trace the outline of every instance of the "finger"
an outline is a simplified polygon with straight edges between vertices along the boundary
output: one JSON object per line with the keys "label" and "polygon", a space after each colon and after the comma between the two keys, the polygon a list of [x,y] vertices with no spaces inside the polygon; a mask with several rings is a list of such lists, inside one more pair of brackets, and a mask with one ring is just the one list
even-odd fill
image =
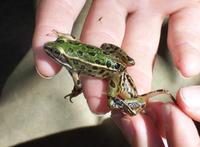
{"label": "finger", "polygon": [[50,32],[54,29],[58,31],[63,32],[70,34],[73,24],[80,11],[84,4],[85,0],[80,0],[76,1],[70,0],[50,0],[52,1],[46,0],[41,0],[37,9],[36,20],[36,24],[35,31],[33,39],[33,51],[35,56],[36,68],[38,72],[42,75],[46,77],[52,76],[58,72],[60,68],[57,64],[48,57],[47,56],[42,50],[43,44],[48,41],[51,40],[55,40],[55,38],[47,36]]}
{"label": "finger", "polygon": [[163,116],[163,123],[165,126],[165,130],[167,141],[169,146],[178,147],[198,147],[200,144],[200,142],[197,130],[192,120],[193,119],[191,119],[178,109],[178,108],[171,104],[165,104],[162,110]]}
{"label": "finger", "polygon": [[[88,16],[81,36],[81,40],[84,42],[98,46],[99,46],[103,43],[112,43],[117,45],[120,46],[124,35],[125,27],[125,20],[127,13],[127,12],[123,5],[120,5],[115,1],[99,0],[95,0],[92,5]],[[106,104],[107,104],[107,91],[106,82],[103,80],[92,78],[84,78],[83,81],[83,89],[85,96],[86,97],[90,108],[92,112],[99,113],[104,113],[109,111],[109,110]],[[112,9],[109,7],[112,6]]]}
{"label": "finger", "polygon": [[160,136],[158,132],[153,123],[149,117],[145,115],[139,115],[132,117],[127,116],[123,115],[122,114],[117,112],[113,112],[112,114],[112,118],[117,125],[121,130],[128,140],[129,143],[133,146],[139,147],[141,146],[156,147],[160,147],[164,146],[164,145]]}
{"label": "finger", "polygon": [[165,137],[164,124],[162,122],[162,118],[163,116],[161,111],[160,111],[164,104],[163,102],[152,102],[154,103],[149,103],[149,105],[147,109],[146,110],[148,116],[150,116],[150,117],[153,122],[159,133],[162,137]]}
{"label": "finger", "polygon": [[150,90],[152,77],[152,67],[154,58],[157,51],[158,46],[159,42],[160,32],[163,19],[163,17],[161,14],[157,14],[147,11],[143,10],[135,12],[128,17],[126,31],[122,47],[123,47],[128,54],[135,60],[135,66],[130,68],[129,72],[133,77],[136,83],[136,86],[139,87],[139,93],[144,93]]}
{"label": "finger", "polygon": [[192,86],[188,87],[185,87],[180,89],[177,95],[177,102],[181,109],[188,115],[193,119],[200,122],[200,86]]}
{"label": "finger", "polygon": [[199,3],[195,3],[195,4],[183,9],[171,15],[169,19],[168,43],[174,61],[178,69],[179,69],[183,76],[189,77],[198,74],[200,71],[200,26],[200,10],[200,5]]}

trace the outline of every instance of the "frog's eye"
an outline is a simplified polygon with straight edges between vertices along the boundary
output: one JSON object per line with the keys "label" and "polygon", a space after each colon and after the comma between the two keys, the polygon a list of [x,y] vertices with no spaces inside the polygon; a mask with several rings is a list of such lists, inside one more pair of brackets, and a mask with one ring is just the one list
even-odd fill
{"label": "frog's eye", "polygon": [[65,41],[66,40],[62,39],[59,38],[55,41],[59,43],[64,43]]}
{"label": "frog's eye", "polygon": [[56,42],[58,43],[62,43],[66,42],[66,38],[61,36],[57,38]]}

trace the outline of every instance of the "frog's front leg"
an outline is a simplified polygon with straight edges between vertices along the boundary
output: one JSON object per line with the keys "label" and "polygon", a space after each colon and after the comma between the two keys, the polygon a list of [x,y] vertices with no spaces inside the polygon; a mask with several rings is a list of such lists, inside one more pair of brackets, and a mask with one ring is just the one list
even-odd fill
{"label": "frog's front leg", "polygon": [[64,98],[65,98],[69,97],[70,101],[71,102],[72,102],[72,98],[77,96],[82,93],[82,86],[80,80],[79,75],[76,71],[72,70],[68,70],[73,79],[74,85],[74,87],[71,93],[66,95]]}
{"label": "frog's front leg", "polygon": [[[77,40],[75,37],[69,34],[62,33],[57,31],[58,30],[53,29],[52,32],[54,34],[59,38],[59,37],[63,37],[63,35],[66,39],[71,40]],[[49,35],[51,34],[46,34]]]}

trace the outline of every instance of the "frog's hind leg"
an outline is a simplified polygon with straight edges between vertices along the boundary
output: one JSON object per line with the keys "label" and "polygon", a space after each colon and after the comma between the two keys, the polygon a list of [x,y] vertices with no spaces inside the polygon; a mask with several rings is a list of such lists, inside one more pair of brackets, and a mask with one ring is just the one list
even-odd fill
{"label": "frog's hind leg", "polygon": [[148,101],[149,98],[160,95],[166,95],[168,97],[176,104],[176,100],[172,94],[167,90],[163,89],[157,89],[159,90],[152,91],[145,94],[143,94],[137,97],[142,97],[144,101]]}
{"label": "frog's hind leg", "polygon": [[130,108],[123,99],[119,98],[119,96],[122,92],[123,82],[122,83],[123,77],[126,74],[122,73],[120,74],[115,74],[112,79],[111,78],[109,82],[108,93],[108,104],[111,109],[119,109],[125,112],[130,114],[131,115],[135,114],[135,111]]}
{"label": "frog's hind leg", "polygon": [[127,104],[129,108],[135,111],[135,116],[138,113],[143,112],[141,111],[145,111],[144,110],[149,98],[160,95],[165,95],[172,99],[172,100],[176,105],[176,101],[175,99],[171,93],[169,93],[169,91],[162,89],[157,89],[159,90],[152,91],[148,93],[140,95],[137,95],[139,96],[133,99],[125,99],[124,102],[125,103]]}
{"label": "frog's hind leg", "polygon": [[73,79],[74,85],[74,87],[71,93],[67,94],[64,98],[66,99],[68,96],[71,103],[72,102],[72,98],[76,97],[77,96],[82,93],[82,86],[80,80],[79,75],[76,71],[70,70],[68,70],[71,75]]}
{"label": "frog's hind leg", "polygon": [[136,87],[136,86],[131,76],[125,71],[126,72],[123,72],[120,78],[121,78],[120,81],[120,85],[119,85],[121,88],[121,96],[126,99],[130,99],[138,97],[138,93]]}

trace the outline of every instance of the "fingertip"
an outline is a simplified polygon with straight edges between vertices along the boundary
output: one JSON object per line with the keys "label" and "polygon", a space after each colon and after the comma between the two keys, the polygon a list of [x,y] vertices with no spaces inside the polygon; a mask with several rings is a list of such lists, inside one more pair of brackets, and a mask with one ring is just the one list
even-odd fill
{"label": "fingertip", "polygon": [[105,98],[99,97],[87,97],[87,99],[88,105],[91,111],[92,112],[96,114],[100,114],[98,115],[104,114],[110,111],[109,107],[107,105],[107,100]]}
{"label": "fingertip", "polygon": [[[186,146],[184,147],[193,146],[199,144],[199,139],[197,131],[195,126],[191,118],[186,115],[181,111],[176,106],[169,103],[168,103],[164,105],[163,106],[161,110],[163,115],[163,121],[166,135],[167,141],[169,146]],[[183,132],[187,126],[187,130],[189,130],[189,133],[183,133]],[[183,138],[184,140],[184,145],[183,142]]]}
{"label": "fingertip", "polygon": [[181,52],[178,53],[175,58],[175,63],[177,67],[181,73],[184,77],[189,77],[199,74],[200,70],[200,53],[197,51],[193,49],[187,48],[189,49],[181,49]]}
{"label": "fingertip", "polygon": [[193,119],[199,121],[200,121],[200,101],[199,97],[200,93],[200,86],[188,86],[190,87],[185,87],[180,89],[177,94],[177,102],[181,109],[188,115]]}
{"label": "fingertip", "polygon": [[49,57],[43,53],[42,54],[42,50],[40,54],[36,53],[38,54],[35,54],[35,62],[36,70],[39,76],[44,77],[42,78],[47,78],[47,79],[52,77],[60,71],[61,67],[60,65],[59,65]]}
{"label": "fingertip", "polygon": [[110,111],[109,106],[108,108],[107,93],[107,85],[105,80],[95,78],[86,76],[81,76],[81,79],[83,88],[83,92],[86,99],[88,103],[88,105],[91,111],[96,114],[104,114]]}

